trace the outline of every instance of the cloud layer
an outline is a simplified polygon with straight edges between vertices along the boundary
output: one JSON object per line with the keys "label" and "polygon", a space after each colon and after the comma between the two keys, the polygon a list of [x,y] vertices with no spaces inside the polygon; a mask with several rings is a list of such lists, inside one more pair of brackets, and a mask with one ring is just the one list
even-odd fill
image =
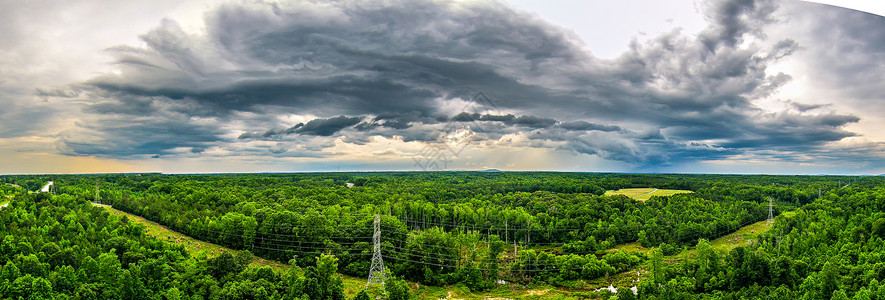
{"label": "cloud layer", "polygon": [[[57,147],[67,155],[136,158],[155,156],[246,155],[328,157],[326,150],[341,143],[357,146],[372,142],[373,137],[434,144],[455,128],[470,128],[475,142],[492,152],[498,147],[544,148],[628,163],[637,168],[751,156],[793,161],[807,161],[807,155],[826,156],[829,145],[855,135],[844,127],[860,121],[860,117],[796,101],[787,110],[771,110],[759,105],[757,100],[769,98],[792,79],[791,75],[771,71],[770,66],[790,57],[802,46],[792,39],[769,38],[763,29],[780,23],[776,1],[724,0],[702,5],[711,25],[695,36],[677,30],[631,43],[629,50],[613,60],[600,59],[585,51],[578,37],[537,17],[494,1],[458,2],[420,0],[416,1],[300,1],[292,4],[240,3],[221,5],[206,14],[206,33],[187,33],[174,20],[163,20],[158,27],[140,36],[144,47],[122,45],[108,49],[119,72],[103,74],[64,89],[37,89],[39,96],[86,102],[76,126],[60,133]],[[470,102],[479,91],[488,96],[490,103]]]}

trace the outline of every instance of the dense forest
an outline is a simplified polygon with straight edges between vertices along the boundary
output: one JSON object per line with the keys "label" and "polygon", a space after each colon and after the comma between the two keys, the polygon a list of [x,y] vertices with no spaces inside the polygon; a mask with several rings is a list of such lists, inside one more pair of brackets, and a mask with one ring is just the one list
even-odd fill
{"label": "dense forest", "polygon": [[[167,243],[145,235],[141,226],[69,195],[53,196],[42,194],[23,194],[0,214],[0,228],[3,234],[0,243],[0,260],[5,262],[0,268],[0,298],[5,299],[292,299],[300,298],[317,299],[344,299],[340,275],[337,274],[337,258],[330,255],[319,255],[305,270],[293,265],[286,273],[275,272],[269,268],[248,266],[252,258],[248,251],[233,255],[226,253],[210,258],[193,258],[179,245]],[[363,293],[358,295],[365,299],[369,297]]]}
{"label": "dense forest", "polygon": [[[380,214],[383,258],[392,275],[429,286],[463,285],[474,291],[493,289],[498,283],[570,286],[576,281],[597,279],[648,265],[653,273],[638,285],[638,294],[618,293],[620,298],[799,297],[814,299],[846,296],[874,300],[885,271],[885,262],[879,259],[885,227],[883,180],[878,177],[693,175],[657,175],[519,172],[415,172],[409,173],[361,173],[186,175],[141,174],[1,176],[3,197],[14,196],[10,206],[1,210],[0,255],[7,262],[0,273],[0,293],[9,299],[26,298],[40,293],[61,298],[165,299],[170,298],[224,299],[297,298],[323,299],[344,297],[336,273],[365,277],[371,260],[374,217]],[[187,235],[293,265],[287,274],[245,265],[243,257],[191,257],[177,245],[151,239],[138,226],[93,207],[90,202],[105,203]],[[758,243],[719,254],[707,242],[768,217],[770,199],[774,215],[793,210],[790,218],[777,218],[772,230],[762,236]],[[624,196],[604,196],[604,191],[633,187],[650,187],[687,190],[679,194],[640,201]],[[696,249],[698,257],[677,263],[664,263],[665,257],[688,248]],[[650,252],[605,251],[630,241],[655,250]],[[51,179],[57,186],[55,195],[29,193]],[[396,283],[390,295],[407,296]]]}

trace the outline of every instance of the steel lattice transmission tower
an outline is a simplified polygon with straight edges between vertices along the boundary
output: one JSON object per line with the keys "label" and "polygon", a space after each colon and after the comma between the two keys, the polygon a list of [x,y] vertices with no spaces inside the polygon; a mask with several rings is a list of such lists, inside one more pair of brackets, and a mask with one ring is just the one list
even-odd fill
{"label": "steel lattice transmission tower", "polygon": [[373,256],[367,282],[366,288],[367,290],[371,284],[381,284],[383,292],[385,283],[386,275],[381,252],[380,243],[381,232],[380,227],[380,215],[376,213],[374,221],[373,246]]}
{"label": "steel lattice transmission tower", "polygon": [[773,222],[773,198],[769,197],[768,200],[769,200],[768,219],[767,221],[769,225],[770,224]]}
{"label": "steel lattice transmission tower", "polygon": [[99,183],[97,180],[95,186],[96,187],[95,198],[94,202],[97,203],[102,203],[100,202],[101,200],[99,190]]}

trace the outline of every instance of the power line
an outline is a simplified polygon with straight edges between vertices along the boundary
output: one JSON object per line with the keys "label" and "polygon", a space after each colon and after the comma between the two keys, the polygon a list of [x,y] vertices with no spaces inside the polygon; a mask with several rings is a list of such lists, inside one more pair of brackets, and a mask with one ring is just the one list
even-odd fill
{"label": "power line", "polygon": [[[235,236],[245,239],[249,237],[253,239],[253,244],[257,239],[262,241],[258,246],[252,245],[253,248],[275,251],[294,251],[293,248],[300,250],[308,249],[330,251],[352,251],[356,249],[333,248],[325,242],[299,241],[293,242],[297,245],[284,245],[273,242],[291,242],[291,240],[282,240],[260,236],[263,235],[303,238],[309,237],[330,238],[326,236],[308,236],[293,234],[266,233],[258,232],[254,235],[248,235],[211,230],[207,225],[204,229],[208,232],[212,232],[222,234],[226,236]],[[381,272],[383,272],[383,257],[386,256],[392,259],[432,265],[457,268],[457,265],[434,263],[393,256],[383,255],[380,250],[380,234],[381,228],[380,215],[376,215],[374,224],[375,228],[375,234],[373,234],[373,265],[376,257],[376,255],[381,266]],[[384,247],[390,249],[391,253],[430,259],[434,259],[438,261],[454,261],[459,262],[464,259],[447,258],[435,256],[430,252],[418,251],[385,244]],[[513,270],[520,272],[547,271],[562,270],[569,270],[569,268],[558,268],[556,264],[547,264],[529,263],[530,266],[549,266],[552,268],[546,269],[519,269]],[[455,228],[467,230],[473,230],[478,232],[482,229],[486,229],[490,231],[492,227],[481,227],[464,224],[462,225],[454,225]],[[510,230],[518,231],[523,230],[530,231],[552,231],[549,229],[534,229],[530,226],[523,228],[505,228],[505,235]],[[518,266],[525,266],[518,260],[504,262],[510,264],[510,270]],[[703,234],[699,232],[689,236],[677,237],[678,240],[703,236]],[[303,243],[310,244],[322,244],[327,246],[321,247],[315,247],[299,245]],[[292,224],[277,224],[269,227],[284,226],[296,227]],[[368,238],[364,237],[340,236],[345,239]],[[349,254],[349,255],[362,256],[368,256],[368,253]],[[543,243],[531,244],[526,236],[527,245],[538,245]],[[441,247],[434,245],[423,245],[420,247]],[[362,242],[335,244],[342,245],[362,243]],[[422,223],[419,221],[407,221],[407,223]],[[359,228],[360,226],[354,225],[347,228]],[[491,271],[496,269],[488,269],[478,268],[478,269]],[[737,227],[740,227],[753,222],[747,222]],[[287,247],[291,249],[281,249],[275,247]],[[573,270],[579,270],[585,267],[579,268],[570,268]],[[316,215],[329,217],[320,213]],[[505,227],[507,226],[507,219],[505,219]],[[373,273],[370,271],[370,281]],[[441,225],[449,225],[447,224],[437,223]],[[369,285],[369,281],[367,281],[367,288]],[[636,239],[628,238],[631,241]],[[554,243],[558,245],[563,243]],[[567,253],[572,254],[578,255],[575,253]],[[770,208],[770,216],[772,211]],[[530,222],[529,218],[526,222]]]}

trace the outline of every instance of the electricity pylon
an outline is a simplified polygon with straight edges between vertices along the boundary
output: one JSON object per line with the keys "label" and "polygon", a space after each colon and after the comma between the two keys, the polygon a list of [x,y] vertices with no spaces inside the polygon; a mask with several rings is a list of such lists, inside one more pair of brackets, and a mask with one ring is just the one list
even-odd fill
{"label": "electricity pylon", "polygon": [[773,198],[769,197],[768,200],[769,200],[768,219],[767,221],[769,225],[770,224],[773,222]]}
{"label": "electricity pylon", "polygon": [[367,282],[366,288],[367,290],[371,284],[380,284],[382,287],[382,292],[386,293],[384,290],[386,276],[380,246],[381,229],[380,228],[380,215],[376,214],[374,219],[373,248],[373,256]]}
{"label": "electricity pylon", "polygon": [[96,181],[96,187],[95,198],[94,202],[96,203],[100,203],[101,199],[100,198],[99,187],[99,183],[100,182]]}

